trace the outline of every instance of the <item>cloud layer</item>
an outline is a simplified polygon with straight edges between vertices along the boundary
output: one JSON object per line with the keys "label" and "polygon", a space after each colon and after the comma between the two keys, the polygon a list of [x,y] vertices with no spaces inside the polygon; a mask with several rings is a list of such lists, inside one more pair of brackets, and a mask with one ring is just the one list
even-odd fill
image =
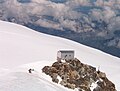
{"label": "cloud layer", "polygon": [[[107,37],[105,38],[114,37],[115,35],[114,31],[120,31],[120,0],[0,0],[0,19],[8,21],[17,22],[15,23],[24,24],[22,25],[29,23],[35,24],[39,26],[61,30],[63,30],[63,28],[66,28],[80,33],[83,32],[91,32],[96,33],[96,36]],[[117,41],[119,39],[118,37]]]}

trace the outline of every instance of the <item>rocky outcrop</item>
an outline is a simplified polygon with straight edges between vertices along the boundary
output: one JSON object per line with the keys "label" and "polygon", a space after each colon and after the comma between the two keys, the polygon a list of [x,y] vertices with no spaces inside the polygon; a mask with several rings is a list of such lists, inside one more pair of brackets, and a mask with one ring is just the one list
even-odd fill
{"label": "rocky outcrop", "polygon": [[[53,66],[45,66],[42,70],[45,74],[51,76],[53,82],[58,83],[59,83],[64,86],[72,89],[78,88],[79,90],[80,91],[91,91],[91,87],[93,90],[94,91],[117,91],[115,90],[115,86],[111,81],[110,82],[106,76],[106,74],[100,71],[96,71],[96,68],[86,64],[81,63],[78,59],[74,58],[76,59],[70,60],[66,60],[66,62],[56,62],[51,65]],[[93,83],[96,84],[96,87],[93,88],[92,85]],[[58,75],[61,79],[61,80],[58,79]]]}

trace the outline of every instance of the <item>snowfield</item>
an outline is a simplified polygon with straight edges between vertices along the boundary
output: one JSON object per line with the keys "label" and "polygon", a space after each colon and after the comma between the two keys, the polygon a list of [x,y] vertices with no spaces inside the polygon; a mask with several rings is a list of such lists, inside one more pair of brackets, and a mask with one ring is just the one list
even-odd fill
{"label": "snowfield", "polygon": [[[91,65],[97,68],[100,67],[100,70],[106,73],[107,77],[115,84],[117,91],[120,91],[120,80],[119,82],[120,76],[120,58],[115,57],[98,50],[85,46],[70,40],[49,35],[40,33],[20,25],[15,24],[2,21],[0,21],[0,91],[73,91],[70,89],[68,89],[58,84],[52,82],[50,77],[42,73],[41,69],[46,65],[50,65],[54,62],[56,61],[56,57],[57,53],[58,50],[63,49],[67,50],[68,49],[75,50],[75,56],[84,63],[87,64]],[[28,73],[28,68],[32,68],[36,70],[31,74]]]}

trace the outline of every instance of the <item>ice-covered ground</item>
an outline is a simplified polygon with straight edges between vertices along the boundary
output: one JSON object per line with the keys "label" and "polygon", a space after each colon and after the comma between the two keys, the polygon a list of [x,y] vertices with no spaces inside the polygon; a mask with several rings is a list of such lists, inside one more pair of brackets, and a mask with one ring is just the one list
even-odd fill
{"label": "ice-covered ground", "polygon": [[[53,63],[52,62],[56,61],[56,57],[57,51],[61,49],[66,49],[64,50],[70,49],[75,50],[75,56],[84,63],[89,64],[96,67],[100,67],[100,70],[106,73],[108,78],[116,85],[117,91],[120,91],[120,80],[119,82],[120,76],[120,72],[119,74],[120,68],[120,58],[114,57],[108,54],[104,53],[100,51],[80,44],[69,40],[53,36],[40,33],[22,26],[20,25],[10,23],[6,22],[0,21],[0,91],[50,91],[70,91],[72,90],[63,87],[58,84],[52,83],[50,78],[41,72],[41,68],[45,65],[49,65]],[[31,74],[27,73],[29,68],[31,68],[35,69],[35,72]]]}

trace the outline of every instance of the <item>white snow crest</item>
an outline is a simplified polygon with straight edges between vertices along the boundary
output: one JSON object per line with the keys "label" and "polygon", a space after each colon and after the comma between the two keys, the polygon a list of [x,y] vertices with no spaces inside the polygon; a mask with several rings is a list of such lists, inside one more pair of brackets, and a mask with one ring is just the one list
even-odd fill
{"label": "white snow crest", "polygon": [[[0,22],[0,91],[50,91],[74,91],[70,89],[68,89],[58,84],[52,82],[50,78],[46,75],[42,73],[41,69],[46,65],[50,65],[57,60],[57,51],[61,49],[70,49],[74,50],[76,54],[74,55],[84,63],[89,64],[95,67],[96,67],[100,66],[100,70],[106,73],[107,77],[114,83],[118,91],[120,90],[120,81],[118,80],[120,76],[120,58],[114,57],[93,48],[88,47],[72,41],[65,39],[40,33],[34,31],[25,27],[18,25],[1,21]],[[35,70],[32,74],[28,73],[28,69],[30,69],[31,68]],[[92,83],[93,88],[97,87],[96,83]],[[8,70],[5,69],[10,69]]]}

